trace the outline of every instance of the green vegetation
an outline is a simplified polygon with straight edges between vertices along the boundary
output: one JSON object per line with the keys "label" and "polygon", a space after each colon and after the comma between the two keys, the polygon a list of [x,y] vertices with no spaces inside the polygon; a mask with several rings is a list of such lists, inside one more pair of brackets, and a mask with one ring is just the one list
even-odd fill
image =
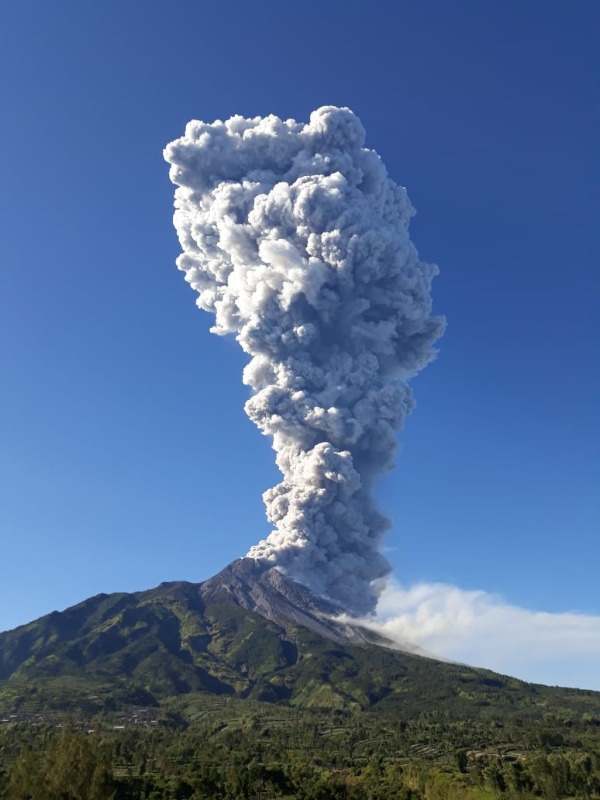
{"label": "green vegetation", "polygon": [[0,728],[0,797],[4,800],[137,800],[143,798],[219,798],[225,800],[248,798],[298,798],[302,800],[394,800],[438,800],[457,798],[484,800],[543,797],[556,798],[600,798],[600,720],[548,712],[539,720],[517,717],[470,721],[450,719],[445,713],[428,712],[408,720],[381,713],[316,709],[303,709],[198,694],[185,699],[173,698],[154,721],[130,720],[127,724],[114,726],[114,715],[96,715],[92,727],[4,723]]}
{"label": "green vegetation", "polygon": [[372,645],[342,645],[285,622],[278,624],[241,608],[226,598],[204,605],[194,584],[175,583],[137,594],[99,595],[61,613],[56,612],[11,632],[0,634],[0,714],[16,710],[27,714],[57,711],[88,717],[102,710],[129,707],[158,707],[169,698],[197,693],[262,701],[302,708],[325,708],[393,713],[409,719],[428,709],[442,710],[455,718],[484,718],[499,714],[538,718],[551,707],[574,713],[592,712],[600,716],[600,693],[546,687],[530,684],[484,670],[441,662]]}
{"label": "green vegetation", "polygon": [[61,614],[55,613],[0,637],[0,799],[5,800],[117,800],[203,798],[226,800],[253,798],[431,800],[517,798],[600,798],[600,693],[527,684],[510,677],[368,645],[340,645],[292,624],[272,622],[246,611],[225,596],[204,605],[192,584],[165,584],[149,592],[95,597]]}

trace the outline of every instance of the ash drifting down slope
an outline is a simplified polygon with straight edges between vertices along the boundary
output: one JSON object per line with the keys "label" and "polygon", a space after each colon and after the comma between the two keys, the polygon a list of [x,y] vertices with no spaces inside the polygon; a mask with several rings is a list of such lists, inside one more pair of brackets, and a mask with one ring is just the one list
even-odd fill
{"label": "ash drifting down slope", "polygon": [[325,599],[314,594],[303,585],[287,577],[276,567],[270,567],[268,563],[250,558],[243,558],[235,561],[199,586],[199,594],[204,604],[209,605],[219,600],[232,600],[243,609],[256,613],[277,624],[302,626],[338,643],[362,644],[369,643],[419,653],[424,651],[407,643],[402,647],[372,630],[338,618],[344,614],[344,609]]}
{"label": "ash drifting down slope", "polygon": [[249,557],[275,567],[354,614],[370,613],[377,599],[372,584],[390,571],[378,548],[389,521],[377,510],[373,495],[374,480],[393,466],[397,432],[415,404],[408,383],[434,356],[434,344],[443,331],[444,320],[431,315],[430,286],[438,268],[420,260],[407,230],[413,210],[405,190],[391,181],[377,152],[364,147],[365,132],[358,118],[348,108],[324,107],[312,113],[309,124],[272,117],[245,119],[238,115],[224,122],[189,122],[184,136],[165,148],[171,179],[176,185],[174,221],[183,251],[176,263],[198,295],[197,306],[215,314],[215,334],[233,333],[250,359],[243,380],[253,391],[245,412],[265,435],[271,435],[282,482],[264,493],[268,519],[276,529],[248,552]]}

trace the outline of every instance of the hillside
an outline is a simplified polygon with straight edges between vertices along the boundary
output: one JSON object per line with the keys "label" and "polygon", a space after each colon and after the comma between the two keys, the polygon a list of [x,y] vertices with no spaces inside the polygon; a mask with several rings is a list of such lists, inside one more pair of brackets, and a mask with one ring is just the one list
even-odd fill
{"label": "hillside", "polygon": [[17,708],[78,711],[85,714],[127,705],[155,707],[176,696],[185,707],[185,696],[229,697],[301,707],[392,712],[409,719],[430,708],[457,718],[483,718],[498,714],[534,718],[556,708],[574,714],[593,713],[600,718],[600,693],[533,685],[484,670],[440,662],[412,653],[397,651],[368,641],[370,634],[362,629],[337,623],[328,617],[333,607],[273,570],[253,572],[247,560],[238,561],[205,583],[167,582],[150,591],[95,596],[62,612],[54,612],[20,628],[0,634],[0,713]]}

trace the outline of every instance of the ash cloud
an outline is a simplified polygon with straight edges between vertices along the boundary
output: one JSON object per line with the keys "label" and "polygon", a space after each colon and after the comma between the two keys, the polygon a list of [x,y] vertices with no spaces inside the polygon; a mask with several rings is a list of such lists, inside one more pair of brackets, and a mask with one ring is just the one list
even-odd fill
{"label": "ash cloud", "polygon": [[312,113],[308,125],[272,116],[212,122],[190,121],[183,137],[166,146],[165,155],[176,190],[174,222],[183,251],[176,264],[198,296],[197,306],[215,315],[214,334],[233,334],[250,359],[242,378],[253,392],[244,409],[263,434],[271,437],[283,480],[263,495],[273,532],[250,550],[247,556],[268,562],[356,615],[371,612],[377,599],[371,583],[389,573],[389,565],[378,549],[389,522],[377,509],[373,497],[374,480],[393,466],[397,434],[414,404],[409,382],[435,355],[434,344],[443,331],[444,320],[431,314],[430,286],[438,268],[420,260],[407,230],[414,211],[404,188],[392,182],[378,153],[364,147],[365,133],[360,121],[348,108],[324,107]]}
{"label": "ash cloud", "polygon": [[548,612],[536,611],[511,604],[501,597],[481,590],[465,590],[451,584],[421,583],[406,587],[390,580],[379,599],[376,616],[365,617],[360,623],[397,643],[401,649],[407,649],[407,643],[424,648],[429,656],[476,665],[535,682],[600,690],[600,616],[575,612]]}

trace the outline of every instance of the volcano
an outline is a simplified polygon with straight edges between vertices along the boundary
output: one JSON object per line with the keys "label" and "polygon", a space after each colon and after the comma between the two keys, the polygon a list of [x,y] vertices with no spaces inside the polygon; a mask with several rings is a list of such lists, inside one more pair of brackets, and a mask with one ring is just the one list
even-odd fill
{"label": "volcano", "polygon": [[54,612],[0,636],[0,710],[1,714],[58,712],[90,715],[110,709],[141,705],[158,707],[176,701],[184,706],[199,697],[226,697],[312,708],[369,709],[415,716],[431,706],[449,713],[468,716],[493,704],[508,714],[539,706],[540,714],[549,700],[569,708],[589,704],[600,709],[600,694],[532,685],[484,670],[437,661],[421,654],[407,644],[403,649],[350,619],[338,605],[314,593],[267,563],[243,557],[202,583],[166,582],[153,589],[134,593],[99,594],[61,612]]}
{"label": "volcano", "polygon": [[[305,586],[288,577],[278,569],[251,558],[237,559],[216,575],[198,586],[199,595],[206,604],[220,600],[229,600],[245,610],[256,613],[283,627],[300,626],[338,643],[357,644],[373,644],[399,649],[397,644],[362,626],[345,621],[347,612],[334,602],[318,596]],[[404,649],[417,653],[418,648],[408,645]]]}

